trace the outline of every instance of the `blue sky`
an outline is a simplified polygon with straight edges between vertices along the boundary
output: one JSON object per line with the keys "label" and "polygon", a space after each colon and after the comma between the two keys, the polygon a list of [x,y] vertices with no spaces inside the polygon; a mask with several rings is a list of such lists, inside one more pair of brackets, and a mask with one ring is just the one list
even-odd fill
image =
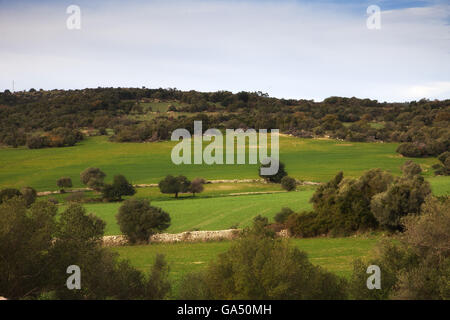
{"label": "blue sky", "polygon": [[[448,1],[388,1],[384,0],[362,1],[347,0],[341,1],[313,0],[297,1],[250,0],[244,1],[208,0],[170,1],[39,1],[0,1],[0,90],[11,89],[13,79],[16,90],[99,87],[174,87],[184,90],[214,91],[219,90],[242,91],[264,91],[275,97],[312,99],[319,101],[333,95],[376,99],[380,101],[399,101],[450,98],[450,5]],[[366,10],[369,5],[378,5],[381,10],[381,30],[369,30],[366,25],[367,15]],[[81,30],[68,30],[66,7],[77,4],[81,10]]]}

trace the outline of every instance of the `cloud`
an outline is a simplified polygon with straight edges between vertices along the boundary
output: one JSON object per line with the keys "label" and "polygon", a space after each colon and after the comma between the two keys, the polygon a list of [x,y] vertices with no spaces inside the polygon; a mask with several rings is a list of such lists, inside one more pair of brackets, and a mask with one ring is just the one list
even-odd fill
{"label": "cloud", "polygon": [[[342,7],[330,2],[308,3],[271,1],[190,1],[130,1],[126,6],[118,2],[89,3],[81,1],[82,30],[70,31],[65,28],[66,8],[61,4],[36,5],[31,3],[20,8],[10,7],[0,10],[0,28],[2,35],[0,42],[0,89],[9,88],[13,78],[19,88],[76,88],[106,86],[119,86],[176,87],[180,89],[250,91],[263,90],[274,96],[321,100],[332,95],[368,97],[383,101],[415,99],[415,93],[411,88],[449,82],[450,69],[450,48],[448,19],[450,6],[440,4],[418,8],[407,8],[382,11],[382,30],[367,30],[365,9],[350,3]],[[423,91],[432,99],[447,93],[434,90]]]}
{"label": "cloud", "polygon": [[422,98],[433,97],[440,99],[446,99],[450,98],[450,82],[434,82],[436,83],[431,83],[423,85],[419,85],[411,86],[405,89],[402,94],[405,98],[418,100]]}

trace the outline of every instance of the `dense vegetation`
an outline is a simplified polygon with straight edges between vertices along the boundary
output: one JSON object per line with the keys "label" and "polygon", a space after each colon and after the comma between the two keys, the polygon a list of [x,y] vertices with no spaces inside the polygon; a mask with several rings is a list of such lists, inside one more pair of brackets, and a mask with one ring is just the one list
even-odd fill
{"label": "dense vegetation", "polygon": [[[97,88],[99,89],[38,91],[11,93],[7,91],[0,93],[0,143],[13,146],[27,145],[31,148],[52,147],[72,145],[82,139],[81,130],[94,134],[106,134],[108,129],[112,129],[114,133],[111,139],[119,142],[168,140],[173,129],[185,128],[192,132],[194,119],[203,121],[203,129],[212,128],[224,129],[231,128],[279,129],[283,132],[302,137],[326,136],[351,141],[368,141],[401,142],[397,152],[410,157],[437,156],[450,149],[450,101],[433,101],[423,100],[406,103],[381,103],[375,100],[352,98],[330,97],[321,102],[315,102],[308,100],[276,99],[259,92],[240,92],[236,94],[224,91],[206,93],[193,91],[184,92],[175,89]],[[151,103],[166,103],[165,113],[151,111]]]}

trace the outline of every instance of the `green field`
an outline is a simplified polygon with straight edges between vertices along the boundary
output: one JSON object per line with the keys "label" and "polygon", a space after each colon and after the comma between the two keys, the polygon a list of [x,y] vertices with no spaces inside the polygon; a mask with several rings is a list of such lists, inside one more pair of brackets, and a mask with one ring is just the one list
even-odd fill
{"label": "green field", "polygon": [[[208,179],[237,179],[258,178],[256,165],[174,165],[171,160],[171,149],[177,142],[133,143],[111,143],[105,136],[87,138],[75,147],[38,149],[14,148],[0,148],[0,188],[30,186],[38,190],[56,190],[56,180],[62,176],[68,176],[72,178],[75,187],[82,187],[78,174],[87,167],[100,167],[108,176],[106,181],[110,181],[115,174],[123,174],[134,183],[156,183],[168,174],[185,174],[188,178],[201,177]],[[303,139],[280,136],[280,157],[290,175],[298,179],[323,182],[328,180],[341,170],[348,176],[358,176],[370,168],[381,168],[396,174],[400,174],[400,167],[407,159],[396,153],[397,143],[350,143],[333,140]],[[421,164],[425,175],[432,183],[437,178],[437,187],[440,193],[450,193],[450,177],[433,177],[431,166],[437,162],[436,158],[411,159]]]}
{"label": "green field", "polygon": [[[177,233],[195,229],[204,230],[217,230],[228,229],[234,225],[240,228],[251,225],[252,218],[260,214],[271,219],[283,207],[289,207],[294,210],[303,210],[310,209],[311,205],[308,202],[314,191],[310,189],[296,192],[254,195],[228,196],[212,198],[203,198],[195,199],[189,198],[174,200],[174,199],[162,201],[151,201],[152,205],[159,207],[168,212],[171,218],[171,225],[167,231],[170,233]],[[121,203],[97,203],[84,205],[88,212],[94,214],[102,219],[106,222],[106,226],[105,235],[116,235],[121,233],[116,221],[115,216]]]}
{"label": "green field", "polygon": [[[226,251],[231,245],[231,241],[221,241],[219,242],[183,243],[165,244],[157,244],[138,246],[129,246],[110,248],[115,252],[119,253],[121,258],[130,260],[131,263],[140,270],[147,272],[154,261],[156,254],[160,253],[165,255],[170,267],[170,278],[174,281],[176,290],[177,283],[185,273],[202,270],[209,261],[213,260],[217,255]],[[375,237],[367,238],[358,237],[356,238],[326,238],[304,239],[291,239],[290,242],[301,250],[305,251],[313,264],[319,265],[331,272],[340,276],[349,277],[352,270],[352,261],[356,258],[367,256],[380,238]]]}

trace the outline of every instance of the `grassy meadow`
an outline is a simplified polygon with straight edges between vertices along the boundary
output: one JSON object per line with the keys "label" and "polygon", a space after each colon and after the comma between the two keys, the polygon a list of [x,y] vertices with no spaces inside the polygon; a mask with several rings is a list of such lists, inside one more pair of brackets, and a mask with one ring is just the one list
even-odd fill
{"label": "grassy meadow", "polygon": [[[171,220],[171,225],[167,231],[170,233],[177,233],[192,230],[217,230],[228,229],[232,227],[242,228],[250,225],[253,218],[259,214],[272,219],[277,212],[283,207],[288,207],[297,211],[310,209],[311,207],[309,200],[313,193],[313,189],[307,189],[296,192],[267,194],[248,195],[195,198],[189,197],[182,198],[177,200],[173,199],[160,201],[151,201],[151,204],[161,208],[170,214]],[[97,203],[84,205],[88,212],[94,214],[102,219],[106,222],[106,226],[105,235],[116,235],[121,233],[115,217],[121,204],[116,202],[114,203]],[[65,207],[61,206],[61,210]]]}
{"label": "grassy meadow", "polygon": [[[175,290],[178,282],[185,273],[202,270],[210,261],[215,259],[217,255],[228,250],[232,242],[230,241],[220,241],[218,242],[188,243],[158,244],[135,246],[130,246],[116,247],[111,249],[119,254],[121,258],[130,260],[131,264],[144,272],[148,272],[157,254],[164,254],[167,261],[170,267],[170,277],[174,282]],[[308,254],[308,256],[313,264],[318,265],[340,276],[349,277],[352,270],[352,261],[357,258],[362,258],[367,256],[381,238],[377,237],[353,237],[351,238],[326,238],[304,239],[293,239],[289,240],[292,244]]]}
{"label": "grassy meadow", "polygon": [[[38,149],[16,148],[0,148],[0,188],[31,186],[39,191],[50,190],[57,190],[56,180],[62,176],[71,177],[75,187],[82,187],[79,177],[80,172],[88,167],[100,167],[107,175],[106,181],[110,181],[115,174],[123,174],[134,183],[156,183],[168,174],[185,174],[188,178],[201,177],[208,179],[245,179],[258,178],[257,165],[174,165],[171,160],[171,151],[176,142],[134,143],[111,143],[106,136],[88,137],[75,147]],[[400,167],[407,159],[396,153],[397,143],[352,143],[326,139],[303,139],[280,136],[280,158],[285,164],[289,175],[302,180],[324,182],[328,180],[341,170],[348,176],[355,177],[372,168],[381,168],[396,174],[400,174]],[[434,177],[431,166],[439,161],[434,158],[413,159],[421,165],[425,175],[440,194],[450,193],[450,177]]]}

